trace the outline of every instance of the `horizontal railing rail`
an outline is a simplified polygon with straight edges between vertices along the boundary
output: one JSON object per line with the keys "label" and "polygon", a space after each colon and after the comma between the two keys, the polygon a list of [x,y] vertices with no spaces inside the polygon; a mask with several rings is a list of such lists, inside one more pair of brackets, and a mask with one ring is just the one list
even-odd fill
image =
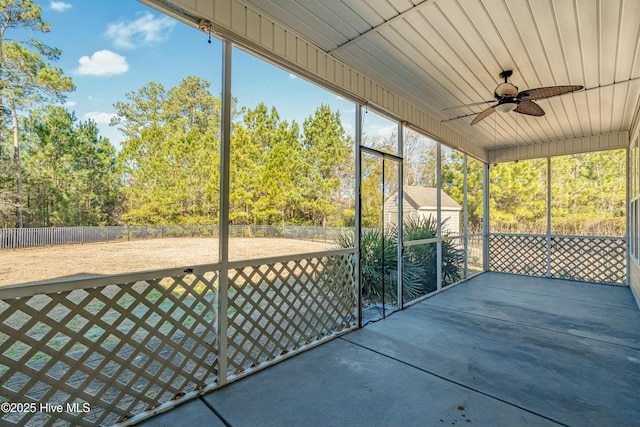
{"label": "horizontal railing rail", "polygon": [[177,277],[188,273],[199,274],[209,271],[217,271],[220,267],[219,263],[207,264],[138,272],[95,277],[53,279],[44,283],[38,282],[12,285],[0,286],[0,300],[11,298],[27,298],[38,294],[57,293],[70,291],[87,288],[102,287],[116,283],[135,283],[139,281],[150,280],[159,280],[168,277]]}
{"label": "horizontal railing rail", "polygon": [[[0,413],[0,425],[67,425],[94,426],[132,423],[227,383],[357,327],[356,248],[315,253],[204,265],[97,278],[55,282],[38,285],[17,285],[0,288],[0,403],[21,403],[25,411]],[[228,291],[221,294],[221,279],[225,274]]]}
{"label": "horizontal railing rail", "polygon": [[[18,228],[0,229],[0,249],[20,249],[51,246],[96,243],[108,243],[118,241],[124,241],[176,237],[219,237],[219,228],[215,225],[195,225],[191,226],[183,225],[171,226],[90,226],[68,227]],[[299,226],[233,225],[229,227],[230,237],[267,237],[327,241],[333,241],[342,233],[353,230],[353,228],[339,227]]]}
{"label": "horizontal railing rail", "polygon": [[413,240],[403,240],[403,246],[408,247],[420,245],[440,242],[447,241],[460,240],[466,238],[471,238],[482,237],[482,234],[470,234],[465,237],[465,235],[461,235],[455,234],[457,235],[450,235],[425,239]]}
{"label": "horizontal railing rail", "polygon": [[489,241],[490,270],[535,276],[557,278],[607,284],[626,285],[626,239],[622,237],[594,236],[568,236],[532,234],[490,233]]}
{"label": "horizontal railing rail", "polygon": [[[626,238],[622,236],[600,236],[578,235],[561,235],[551,234],[550,237],[553,238],[570,238],[579,239],[602,240],[607,240],[626,241]],[[495,233],[493,232],[489,234],[492,236],[521,236],[538,237],[542,237],[546,238],[548,236],[545,234],[534,234],[505,233]]]}

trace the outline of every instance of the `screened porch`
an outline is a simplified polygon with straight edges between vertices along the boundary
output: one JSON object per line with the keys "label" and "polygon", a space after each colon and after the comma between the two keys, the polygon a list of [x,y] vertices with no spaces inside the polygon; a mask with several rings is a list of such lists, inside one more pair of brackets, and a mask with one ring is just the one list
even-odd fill
{"label": "screened porch", "polygon": [[161,425],[241,426],[328,425],[400,425],[415,426],[464,425],[502,426],[604,426],[637,425],[640,414],[637,391],[640,387],[640,314],[628,288],[498,273],[484,273],[381,321],[350,333],[250,377],[208,394],[140,424],[144,426]]}
{"label": "screened porch", "polygon": [[[0,392],[2,425],[228,425],[565,425],[639,425],[640,416],[640,63],[640,8],[631,0],[573,2],[421,0],[330,1],[226,0],[139,0],[190,27],[201,41],[213,45],[220,93],[219,144],[209,153],[217,179],[210,205],[217,206],[215,224],[192,232],[194,238],[214,237],[217,250],[204,261],[190,261],[195,245],[182,251],[184,255],[159,267],[141,263],[117,273],[54,275],[0,286]],[[343,180],[329,197],[343,208],[344,225],[300,227],[287,236],[285,190],[298,199],[295,179],[266,180],[274,190],[264,210],[282,222],[262,228],[241,222],[254,195],[247,191],[241,209],[236,201],[241,179],[252,174],[238,153],[255,141],[250,126],[234,118],[234,91],[258,76],[240,74],[255,65],[278,68],[292,81],[302,80],[347,105],[349,137],[344,139],[346,161],[330,171]],[[434,188],[435,201],[413,205],[434,214],[413,222],[403,215],[404,191],[410,187]],[[285,143],[270,146],[261,153],[283,150],[275,169],[314,171],[312,154],[296,164]],[[271,239],[248,256],[233,245],[245,236],[297,240],[304,248],[285,252],[283,241]],[[41,242],[48,231],[8,231],[1,236],[6,253],[25,241]],[[573,227],[563,214],[582,204],[609,216],[593,227],[590,217]],[[449,228],[443,217],[443,191],[459,206],[457,227]],[[599,184],[600,194],[617,196],[610,204],[590,196],[580,176]],[[516,95],[498,95],[499,73],[514,72],[503,82],[523,89]],[[165,238],[165,228],[139,228],[145,239]],[[599,175],[599,154],[607,155],[615,173]],[[568,87],[553,97],[526,88]],[[313,142],[300,144],[317,158],[333,146],[313,152]],[[524,190],[502,191],[513,182],[530,185]],[[130,227],[119,227],[120,240],[135,234]],[[579,159],[579,167],[565,167],[564,159]],[[509,203],[516,195],[527,196],[526,204]],[[528,104],[535,97],[544,113]],[[304,181],[316,194],[324,190]]]}

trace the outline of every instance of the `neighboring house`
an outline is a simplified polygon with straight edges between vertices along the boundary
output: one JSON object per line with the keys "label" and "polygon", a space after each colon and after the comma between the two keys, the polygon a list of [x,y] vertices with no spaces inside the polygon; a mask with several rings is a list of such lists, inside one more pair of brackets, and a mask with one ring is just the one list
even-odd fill
{"label": "neighboring house", "polygon": [[[437,189],[429,187],[406,186],[403,192],[403,216],[405,220],[409,218],[427,218],[431,215],[435,220],[437,213]],[[442,230],[443,234],[457,234],[461,232],[462,223],[461,218],[462,207],[446,193],[441,190],[441,218],[443,222],[443,226]],[[385,224],[397,224],[398,208],[397,194],[393,193],[384,205]]]}

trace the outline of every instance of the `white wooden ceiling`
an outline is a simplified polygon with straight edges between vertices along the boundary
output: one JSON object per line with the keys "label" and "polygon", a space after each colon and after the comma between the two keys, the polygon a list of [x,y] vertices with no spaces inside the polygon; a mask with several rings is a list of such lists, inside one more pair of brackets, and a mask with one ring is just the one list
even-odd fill
{"label": "white wooden ceiling", "polygon": [[[247,4],[316,44],[321,49],[410,101],[488,150],[629,131],[640,96],[640,0],[244,0]],[[492,100],[501,70],[514,70],[511,80],[520,90],[553,85],[583,85],[587,90],[539,101],[547,115],[534,117],[514,113],[497,113],[471,127],[472,114],[479,112],[491,104],[470,107],[450,108],[458,105]]]}

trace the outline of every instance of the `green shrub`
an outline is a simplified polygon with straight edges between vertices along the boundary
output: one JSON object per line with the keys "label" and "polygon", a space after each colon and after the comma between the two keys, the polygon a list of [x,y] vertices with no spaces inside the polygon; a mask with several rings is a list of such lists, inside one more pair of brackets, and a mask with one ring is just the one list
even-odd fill
{"label": "green shrub", "polygon": [[[390,226],[385,229],[364,229],[361,236],[362,296],[369,303],[381,303],[383,294],[382,281],[384,274],[384,295],[385,303],[397,303],[397,289],[398,265],[397,261],[398,233],[397,227]],[[403,300],[410,300],[433,291],[437,289],[436,267],[437,245],[433,243],[407,247],[404,254],[403,289]],[[442,245],[442,276],[444,285],[460,280],[462,275],[463,252],[450,241],[444,241]],[[421,219],[408,219],[403,225],[404,241],[428,239],[436,237],[436,221],[430,217]],[[343,233],[338,236],[337,241],[341,248],[355,247],[353,233]]]}
{"label": "green shrub", "polygon": [[[415,265],[419,272],[419,281],[423,295],[437,290],[437,247],[435,243],[405,247],[405,265]],[[444,285],[454,283],[462,278],[462,265],[464,261],[463,251],[457,248],[453,241],[443,241],[442,246],[442,279]],[[410,241],[429,239],[435,238],[437,234],[437,222],[432,216],[426,218],[408,218],[403,225],[403,232],[405,244]]]}
{"label": "green shrub", "polygon": [[[382,229],[369,229],[363,230],[361,238],[361,263],[362,267],[361,288],[362,296],[365,301],[372,304],[381,303],[384,295],[385,304],[392,304],[397,303],[398,268],[397,251],[397,228],[389,227],[383,234]],[[403,278],[404,285],[403,292],[405,298],[414,298],[420,294],[421,290],[417,280],[417,267],[404,265]],[[344,233],[339,235],[337,241],[340,247],[345,248],[355,246],[353,233]],[[382,286],[384,276],[384,290]]]}
{"label": "green shrub", "polygon": [[[431,243],[406,247],[404,257],[405,265],[414,265],[418,270],[418,281],[421,292],[419,294],[426,294],[437,289],[437,272],[436,268],[437,248],[436,243]],[[435,238],[437,230],[436,224],[436,220],[430,216],[427,218],[410,218],[405,221],[403,225],[404,242]]]}

